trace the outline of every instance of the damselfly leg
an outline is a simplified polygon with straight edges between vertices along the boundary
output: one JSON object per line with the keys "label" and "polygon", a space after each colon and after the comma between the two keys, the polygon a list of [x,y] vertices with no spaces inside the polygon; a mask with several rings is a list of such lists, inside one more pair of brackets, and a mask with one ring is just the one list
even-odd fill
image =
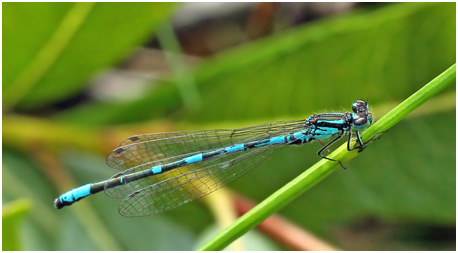
{"label": "damselfly leg", "polygon": [[347,149],[348,151],[352,151],[356,149],[358,149],[358,153],[363,151],[367,146],[369,143],[378,139],[382,136],[380,135],[386,132],[387,131],[384,131],[378,132],[367,141],[365,142],[363,142],[359,131],[355,131],[356,133],[356,137],[357,145],[355,145],[352,149],[351,146],[352,131],[349,131],[349,135],[347,143]]}
{"label": "damselfly leg", "polygon": [[344,131],[342,131],[339,135],[320,149],[317,153],[319,156],[323,158],[331,161],[338,162],[343,169],[346,169],[343,165],[341,161],[339,160],[333,159],[323,155],[321,153],[342,137],[344,133]]}
{"label": "damselfly leg", "polygon": [[[380,138],[382,134],[386,131],[378,132],[368,140],[369,141],[363,142],[359,131],[354,131],[356,132],[356,136],[357,146],[355,145],[352,149],[351,146],[352,133],[353,132],[349,131],[349,136],[347,142],[347,149],[348,151],[352,151],[356,149],[358,149],[358,153],[363,151],[367,146],[369,143]],[[343,130],[338,136],[331,141],[322,147],[317,153],[319,156],[325,159],[332,161],[338,162],[343,169],[347,169],[343,166],[343,163],[339,160],[330,158],[324,155],[321,153],[337,141],[342,138],[342,137],[345,132]]]}

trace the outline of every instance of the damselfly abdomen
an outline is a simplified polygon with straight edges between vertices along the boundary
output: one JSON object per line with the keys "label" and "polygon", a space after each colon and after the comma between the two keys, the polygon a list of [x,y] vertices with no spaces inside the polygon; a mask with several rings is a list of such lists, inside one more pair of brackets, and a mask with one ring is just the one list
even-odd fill
{"label": "damselfly abdomen", "polygon": [[[276,122],[252,127],[229,130],[215,130],[161,133],[132,136],[126,139],[108,157],[107,162],[109,166],[121,171],[109,179],[101,182],[89,184],[76,188],[63,194],[55,200],[55,207],[59,209],[72,204],[90,195],[103,191],[108,195],[115,198],[123,198],[119,208],[120,214],[126,216],[144,216],[170,210],[211,193],[246,173],[258,165],[275,149],[287,145],[298,145],[316,140],[334,138],[317,152],[320,157],[337,162],[343,167],[340,161],[326,157],[322,152],[348,132],[347,147],[349,151],[356,149],[362,151],[375,136],[367,142],[363,142],[360,136],[360,132],[366,129],[374,122],[366,102],[362,100],[356,100],[352,105],[353,113],[331,113],[315,114],[304,120]],[[351,149],[350,144],[353,131],[356,136],[357,145]]]}

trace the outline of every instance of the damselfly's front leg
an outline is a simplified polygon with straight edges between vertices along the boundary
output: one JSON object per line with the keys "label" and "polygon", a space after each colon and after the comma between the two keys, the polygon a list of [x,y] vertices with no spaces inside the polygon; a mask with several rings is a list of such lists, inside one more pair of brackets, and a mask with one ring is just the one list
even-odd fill
{"label": "damselfly's front leg", "polygon": [[325,159],[332,161],[338,162],[343,169],[346,169],[343,165],[341,161],[327,157],[321,154],[323,151],[334,143],[341,138],[344,133],[344,131],[342,131],[338,136],[321,148],[317,153],[319,156]]}

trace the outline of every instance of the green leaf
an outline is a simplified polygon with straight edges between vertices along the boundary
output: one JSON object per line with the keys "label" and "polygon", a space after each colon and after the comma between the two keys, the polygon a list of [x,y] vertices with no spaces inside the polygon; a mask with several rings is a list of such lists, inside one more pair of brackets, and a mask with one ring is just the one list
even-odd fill
{"label": "green leaf", "polygon": [[2,251],[13,251],[24,250],[21,246],[20,230],[22,221],[24,220],[28,213],[30,209],[30,204],[28,200],[24,199],[20,200],[17,200],[3,206],[2,213]]}
{"label": "green leaf", "polygon": [[3,59],[4,65],[3,74],[3,104],[9,106],[31,107],[51,102],[60,101],[82,90],[88,83],[88,79],[101,69],[114,65],[132,51],[134,47],[144,43],[171,12],[173,4],[169,3],[3,3],[3,49]]}

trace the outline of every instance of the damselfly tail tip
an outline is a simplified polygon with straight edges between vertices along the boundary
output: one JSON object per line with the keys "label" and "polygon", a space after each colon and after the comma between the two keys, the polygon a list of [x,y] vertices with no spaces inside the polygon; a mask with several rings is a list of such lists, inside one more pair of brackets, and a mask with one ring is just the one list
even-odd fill
{"label": "damselfly tail tip", "polygon": [[64,207],[64,206],[60,200],[59,198],[56,198],[54,202],[54,206],[56,209],[60,209]]}

